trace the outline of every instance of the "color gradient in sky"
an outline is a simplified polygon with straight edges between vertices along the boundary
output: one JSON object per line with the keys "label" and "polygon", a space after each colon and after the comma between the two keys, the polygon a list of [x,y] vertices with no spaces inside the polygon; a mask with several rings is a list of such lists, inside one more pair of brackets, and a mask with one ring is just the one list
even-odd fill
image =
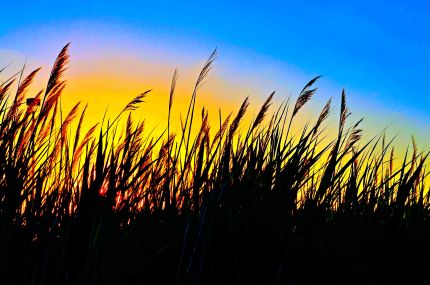
{"label": "color gradient in sky", "polygon": [[[171,1],[162,3],[158,1],[10,1],[0,5],[4,11],[0,26],[0,64],[4,65],[12,61],[10,68],[18,70],[28,57],[28,67],[45,66],[45,78],[55,56],[65,43],[72,41],[70,69],[67,76],[69,83],[65,101],[81,100],[89,103],[91,116],[99,116],[107,105],[113,110],[119,110],[123,104],[139,92],[152,88],[155,93],[146,112],[155,117],[166,103],[168,84],[176,66],[180,71],[181,93],[190,93],[199,68],[214,48],[218,47],[219,55],[211,79],[204,88],[206,95],[204,103],[216,110],[218,107],[234,109],[248,94],[257,109],[259,103],[275,89],[279,103],[290,95],[296,95],[306,82],[317,75],[324,75],[319,83],[320,91],[309,108],[318,109],[331,96],[338,103],[343,86],[347,91],[349,104],[357,118],[365,116],[366,128],[372,136],[387,126],[405,138],[415,133],[419,145],[424,148],[430,141],[427,131],[430,121],[430,98],[426,84],[430,68],[430,3],[426,1],[362,1]],[[178,104],[185,100],[178,96]]]}

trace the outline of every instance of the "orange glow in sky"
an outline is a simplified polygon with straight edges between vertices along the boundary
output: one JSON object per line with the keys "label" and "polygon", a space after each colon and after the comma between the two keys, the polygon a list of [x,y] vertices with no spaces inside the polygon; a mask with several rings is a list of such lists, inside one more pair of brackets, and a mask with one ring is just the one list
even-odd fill
{"label": "orange glow in sky", "polygon": [[[65,78],[68,82],[62,98],[63,107],[66,113],[78,101],[82,101],[81,110],[87,102],[86,123],[87,127],[101,120],[106,109],[108,117],[115,117],[129,101],[141,92],[152,89],[145,102],[134,114],[134,120],[144,119],[149,129],[156,128],[160,131],[167,127],[167,112],[170,82],[176,67],[179,75],[173,108],[172,122],[174,127],[179,127],[179,113],[185,114],[199,72],[205,61],[215,47],[196,41],[187,42],[180,38],[158,38],[153,35],[138,36],[131,30],[124,30],[118,27],[83,25],[69,26],[62,34],[52,27],[43,27],[35,28],[35,33],[44,34],[43,38],[33,39],[28,30],[18,31],[9,35],[9,41],[19,38],[21,44],[19,49],[0,49],[0,62],[2,66],[12,62],[8,68],[10,73],[19,70],[27,57],[26,69],[28,72],[37,67],[42,66],[43,70],[39,75],[34,89],[42,89],[49,75],[49,70],[58,52],[65,43],[72,42],[70,50],[71,59]],[[286,65],[248,50],[231,47],[218,49],[219,55],[205,85],[199,90],[196,108],[196,120],[200,123],[200,110],[205,106],[212,121],[218,122],[218,112],[221,108],[223,119],[231,112],[235,113],[244,99],[249,95],[250,103],[247,120],[256,115],[262,103],[272,91],[277,91],[271,111],[290,96],[293,101],[304,85],[317,74],[308,74],[295,67]],[[341,90],[347,88],[348,101],[350,108],[353,112],[352,121],[365,117],[364,126],[364,138],[370,138],[377,134],[385,127],[389,127],[389,135],[398,135],[398,140],[404,145],[409,144],[411,134],[416,135],[419,147],[430,141],[428,136],[414,118],[405,118],[396,110],[388,110],[370,94],[349,88],[324,77],[317,84],[319,89],[315,97],[306,107],[297,127],[303,126],[307,121],[315,120],[320,110],[329,98],[333,96],[333,113],[328,123],[330,128],[336,128]],[[36,48],[26,49],[31,43]]]}

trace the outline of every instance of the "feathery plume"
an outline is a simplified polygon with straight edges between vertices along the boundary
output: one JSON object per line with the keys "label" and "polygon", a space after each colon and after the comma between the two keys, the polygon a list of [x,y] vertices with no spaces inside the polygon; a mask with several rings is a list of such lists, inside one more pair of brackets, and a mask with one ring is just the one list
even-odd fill
{"label": "feathery plume", "polygon": [[351,132],[348,138],[347,142],[345,146],[345,150],[347,150],[354,146],[361,138],[362,136],[362,129],[358,129],[354,128]]}
{"label": "feathery plume", "polygon": [[249,105],[248,98],[247,96],[246,98],[239,109],[238,113],[232,123],[230,127],[229,136],[232,137],[236,131],[238,127],[240,122],[245,114],[246,111]]}
{"label": "feathery plume", "polygon": [[41,119],[48,115],[53,106],[56,104],[63,91],[65,87],[65,82],[62,82],[55,86],[55,87],[51,92],[44,103],[43,104],[40,116]]}
{"label": "feathery plume", "polygon": [[255,129],[263,120],[271,104],[272,99],[275,93],[275,91],[273,91],[266,100],[262,106],[257,116],[251,129]]}
{"label": "feathery plume", "polygon": [[79,121],[76,131],[74,141],[73,152],[75,152],[80,136],[81,128],[85,114],[86,110],[88,106],[88,104],[87,103],[82,112]]}
{"label": "feathery plume", "polygon": [[171,110],[172,106],[174,97],[174,93],[176,88],[176,84],[178,77],[178,73],[176,68],[175,70],[172,79],[171,84],[169,98],[169,113]]}
{"label": "feathery plume", "polygon": [[314,132],[314,134],[316,134],[320,126],[324,120],[328,117],[330,113],[331,105],[332,98],[330,98],[327,102],[326,104],[322,110],[315,125]]}
{"label": "feathery plume", "polygon": [[303,106],[311,99],[315,92],[316,92],[317,88],[316,88],[309,90],[309,88],[322,76],[317,76],[306,84],[306,85],[302,90],[295,104],[292,116],[294,117]]}
{"label": "feathery plume", "polygon": [[22,82],[18,88],[15,99],[15,104],[19,105],[20,104],[24,101],[25,94],[29,85],[33,82],[34,79],[37,74],[41,69],[42,68],[37,68],[37,69],[31,72]]}
{"label": "feathery plume", "polygon": [[6,95],[8,90],[9,90],[13,83],[14,83],[15,79],[12,79],[10,82],[4,85],[0,86],[0,103],[4,99]]}
{"label": "feathery plume", "polygon": [[68,51],[70,44],[71,43],[67,43],[63,48],[59,54],[53,66],[48,82],[46,90],[46,94],[48,94],[52,91],[54,87],[61,83],[61,78],[64,72],[67,68],[67,65],[69,61],[69,56]]}
{"label": "feathery plume", "polygon": [[[82,154],[84,149],[90,141],[92,138],[94,131],[95,133],[96,128],[98,125],[98,123],[96,124],[88,130],[82,141],[76,149],[76,150],[74,153],[72,161],[72,169],[74,169],[76,164],[79,160]],[[91,146],[90,149],[91,150],[95,147]],[[89,152],[92,153],[92,151]]]}
{"label": "feathery plume", "polygon": [[231,118],[231,114],[229,114],[222,124],[219,130],[215,135],[213,140],[212,145],[219,139],[222,137],[226,130],[230,119]]}
{"label": "feathery plume", "polygon": [[149,92],[153,91],[152,90],[148,90],[136,96],[133,100],[129,102],[123,110],[122,112],[131,111],[136,110],[138,106],[137,105],[144,102],[143,100]]}
{"label": "feathery plume", "polygon": [[342,91],[341,107],[340,120],[339,130],[343,130],[344,125],[346,121],[346,120],[351,113],[349,111],[346,102],[346,94],[344,88]]}
{"label": "feathery plume", "polygon": [[210,56],[206,62],[199,75],[195,85],[195,91],[200,88],[204,80],[210,71],[211,71],[213,62],[216,60],[217,54],[217,49],[215,49]]}
{"label": "feathery plume", "polygon": [[414,169],[417,158],[417,154],[418,150],[415,138],[412,134],[412,141],[413,151],[411,163],[411,169]]}
{"label": "feathery plume", "polygon": [[76,116],[80,103],[79,101],[71,110],[68,114],[64,120],[62,124],[62,128],[64,131],[73,120]]}

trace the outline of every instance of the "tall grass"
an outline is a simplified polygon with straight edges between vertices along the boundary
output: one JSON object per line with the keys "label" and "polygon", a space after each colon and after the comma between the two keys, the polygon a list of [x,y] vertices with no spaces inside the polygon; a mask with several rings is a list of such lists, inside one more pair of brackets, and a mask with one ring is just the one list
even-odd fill
{"label": "tall grass", "polygon": [[[360,122],[348,122],[349,112],[344,91],[341,97],[341,109],[335,140],[327,141],[324,124],[331,111],[331,98],[313,124],[307,124],[298,134],[291,131],[298,113],[315,94],[318,77],[314,78],[303,88],[294,104],[283,103],[270,114],[274,92],[270,94],[249,126],[240,127],[249,104],[246,98],[237,113],[220,119],[219,126],[211,126],[206,109],[201,110],[201,120],[197,119],[196,97],[216,58],[216,51],[208,58],[197,80],[180,133],[172,132],[170,120],[177,78],[176,70],[173,76],[168,108],[168,124],[161,136],[152,136],[142,123],[135,123],[131,114],[151,90],[138,94],[113,121],[105,118],[86,133],[81,133],[86,107],[79,111],[79,102],[67,113],[63,113],[60,100],[65,84],[63,75],[69,61],[67,44],[55,62],[45,90],[29,95],[31,84],[38,70],[23,78],[23,71],[0,84],[0,241],[1,257],[0,276],[2,284],[125,284],[129,283],[210,284],[234,283],[243,284],[312,284],[317,282],[378,284],[402,280],[409,282],[425,280],[424,271],[428,268],[430,252],[429,194],[426,182],[426,160],[429,153],[420,153],[415,144],[411,153],[406,153],[400,166],[396,168],[393,142],[381,135],[368,142],[361,142]],[[70,128],[74,120],[78,127]],[[126,122],[122,132],[120,122]]]}

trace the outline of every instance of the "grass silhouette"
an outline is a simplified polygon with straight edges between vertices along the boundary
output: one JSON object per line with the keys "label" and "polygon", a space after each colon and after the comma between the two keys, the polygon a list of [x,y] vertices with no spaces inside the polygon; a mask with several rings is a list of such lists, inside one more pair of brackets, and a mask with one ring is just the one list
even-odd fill
{"label": "grass silhouette", "polygon": [[[38,69],[22,79],[22,72],[0,84],[0,248],[1,254],[0,279],[3,284],[313,284],[377,284],[426,281],[425,273],[430,264],[430,205],[425,166],[428,154],[419,152],[414,143],[412,154],[405,153],[402,164],[395,168],[393,141],[387,142],[383,134],[360,146],[360,121],[349,126],[345,91],[342,95],[338,132],[334,140],[325,144],[323,124],[331,112],[330,98],[313,125],[306,125],[298,136],[291,135],[291,128],[298,113],[316,92],[316,77],[304,87],[294,105],[282,103],[271,116],[268,110],[272,103],[273,93],[269,96],[245,132],[241,132],[239,126],[248,108],[247,98],[237,113],[221,119],[219,125],[211,130],[207,111],[202,110],[200,127],[194,133],[197,113],[195,106],[198,91],[211,69],[216,56],[216,50],[207,60],[197,80],[184,121],[178,134],[171,132],[170,119],[177,78],[176,70],[171,83],[167,129],[161,136],[151,136],[142,123],[134,123],[131,114],[150,91],[137,95],[114,120],[105,119],[81,135],[86,106],[80,114],[77,103],[68,114],[64,114],[59,100],[66,83],[62,77],[69,61],[67,44],[55,62],[45,90],[26,100],[27,93]],[[77,126],[72,135],[72,121],[77,121]],[[13,85],[18,87],[16,93],[12,94]],[[128,114],[127,122],[120,119]]]}

